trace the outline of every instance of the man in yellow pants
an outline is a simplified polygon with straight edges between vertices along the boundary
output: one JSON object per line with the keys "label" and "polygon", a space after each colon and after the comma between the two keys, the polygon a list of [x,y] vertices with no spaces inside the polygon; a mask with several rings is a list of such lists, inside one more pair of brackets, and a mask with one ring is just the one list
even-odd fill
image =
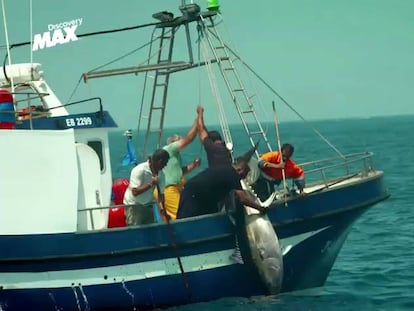
{"label": "man in yellow pants", "polygon": [[176,219],[181,190],[182,191],[185,181],[184,175],[190,172],[194,169],[200,166],[200,159],[198,158],[189,164],[183,166],[182,163],[180,152],[183,149],[193,141],[197,133],[197,117],[192,126],[188,132],[184,137],[177,135],[170,136],[167,140],[167,145],[162,148],[170,154],[170,158],[167,164],[163,170],[165,178],[164,207],[168,215],[172,220]]}

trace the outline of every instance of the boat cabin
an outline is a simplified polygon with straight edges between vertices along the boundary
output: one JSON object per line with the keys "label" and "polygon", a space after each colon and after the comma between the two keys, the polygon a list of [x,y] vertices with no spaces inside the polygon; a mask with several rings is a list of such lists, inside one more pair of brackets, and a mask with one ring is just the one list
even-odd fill
{"label": "boat cabin", "polygon": [[[108,143],[108,131],[117,126],[108,112],[103,110],[100,98],[93,98],[79,102],[64,104],[58,99],[44,79],[40,64],[32,64],[26,63],[0,67],[0,172],[1,176],[0,189],[0,234],[27,234],[71,232],[106,228],[111,195],[112,176]],[[82,105],[92,112],[77,114],[69,114],[66,107],[75,104]]]}

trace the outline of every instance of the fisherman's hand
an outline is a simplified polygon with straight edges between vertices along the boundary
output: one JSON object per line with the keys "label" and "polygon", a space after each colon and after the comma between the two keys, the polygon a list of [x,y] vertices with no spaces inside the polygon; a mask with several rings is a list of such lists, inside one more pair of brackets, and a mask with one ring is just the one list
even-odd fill
{"label": "fisherman's hand", "polygon": [[196,158],[193,162],[194,169],[195,168],[196,168],[200,166],[201,164],[201,159],[200,158]]}
{"label": "fisherman's hand", "polygon": [[156,186],[157,184],[158,186],[158,179],[159,181],[158,176],[157,174],[156,176],[152,176],[151,183],[151,184]]}
{"label": "fisherman's hand", "polygon": [[197,108],[197,114],[202,114],[204,112],[204,108],[200,105],[198,105]]}
{"label": "fisherman's hand", "polygon": [[161,213],[163,220],[163,221],[167,221],[167,222],[171,220],[171,216],[168,214],[164,208],[161,209]]}

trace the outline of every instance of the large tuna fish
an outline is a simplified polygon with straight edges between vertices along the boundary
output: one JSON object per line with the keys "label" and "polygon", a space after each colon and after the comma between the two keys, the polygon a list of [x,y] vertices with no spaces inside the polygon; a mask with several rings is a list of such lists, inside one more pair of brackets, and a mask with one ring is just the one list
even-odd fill
{"label": "large tuna fish", "polygon": [[[277,235],[270,221],[266,215],[260,213],[255,209],[245,206],[245,218],[247,238],[253,262],[256,267],[257,271],[269,292],[272,295],[280,293],[283,276],[283,257]],[[272,194],[264,203],[257,199],[263,207],[267,207],[274,200],[275,194]],[[242,185],[245,191],[249,192],[250,188],[242,182]]]}

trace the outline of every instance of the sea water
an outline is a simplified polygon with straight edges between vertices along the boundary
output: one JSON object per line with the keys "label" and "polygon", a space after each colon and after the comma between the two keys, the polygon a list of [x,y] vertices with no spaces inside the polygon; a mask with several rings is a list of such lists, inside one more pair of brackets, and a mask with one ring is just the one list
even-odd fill
{"label": "sea water", "polygon": [[[315,292],[246,298],[226,298],[215,301],[172,308],[170,310],[298,310],[414,310],[414,144],[411,139],[414,128],[414,116],[398,116],[363,119],[347,119],[312,122],[308,124],[297,122],[282,123],[280,127],[281,141],[292,143],[295,147],[294,160],[298,163],[336,156],[336,151],[314,133],[315,128],[343,154],[357,152],[370,151],[375,154],[374,159],[375,168],[385,172],[385,181],[391,194],[389,199],[376,205],[366,212],[354,225],[336,261],[324,287]],[[121,131],[113,131],[109,137],[114,148],[112,152],[112,169],[115,177],[129,177],[130,168],[120,166],[126,149],[126,141]],[[202,167],[206,167],[205,155],[197,137],[192,144],[182,151],[183,161],[188,162],[200,156],[203,162]],[[233,126],[235,146],[235,155],[240,154],[250,147],[241,127]],[[189,128],[171,128],[164,131],[164,141],[170,135],[176,133],[184,136]],[[134,139],[137,144],[137,155],[142,155],[140,148],[143,144],[142,135],[138,134]],[[269,137],[274,137],[274,124],[265,125]],[[276,149],[276,141],[271,141],[272,146]],[[216,126],[207,126],[211,129],[220,129]],[[302,264],[307,264],[305,257]]]}

